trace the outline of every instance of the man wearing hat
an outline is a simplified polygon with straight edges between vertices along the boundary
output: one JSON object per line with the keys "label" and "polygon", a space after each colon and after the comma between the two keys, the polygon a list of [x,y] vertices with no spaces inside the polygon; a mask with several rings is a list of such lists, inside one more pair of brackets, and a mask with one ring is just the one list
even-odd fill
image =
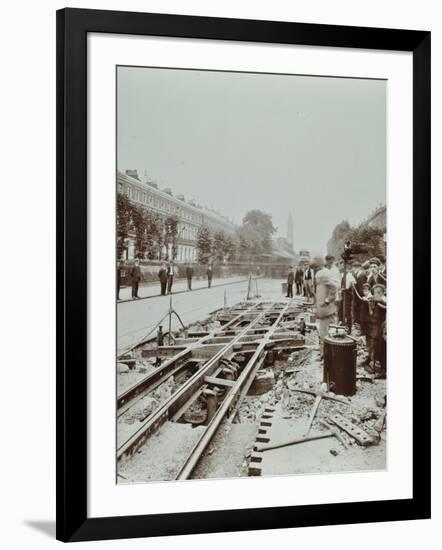
{"label": "man wearing hat", "polygon": [[295,272],[295,276],[296,292],[297,295],[302,295],[303,293],[303,285],[302,287],[303,279],[303,270],[300,264],[298,266]]}
{"label": "man wearing hat", "polygon": [[168,265],[167,270],[167,292],[168,294],[172,294],[172,289],[174,278],[175,271],[174,262],[171,260]]}
{"label": "man wearing hat", "polygon": [[369,336],[368,331],[370,319],[369,304],[372,298],[370,287],[369,283],[364,283],[362,287],[361,300],[356,297],[359,304],[359,319],[360,329],[361,335],[366,338],[366,344],[369,348]]}
{"label": "man wearing hat", "polygon": [[165,263],[161,263],[160,269],[158,273],[158,277],[160,281],[160,287],[161,295],[164,296],[166,295],[167,282],[168,280],[167,268]]}
{"label": "man wearing hat", "polygon": [[138,293],[139,285],[139,284],[141,280],[141,271],[139,259],[135,259],[133,267],[131,268],[130,275],[131,282],[132,288],[132,299],[139,299]]}
{"label": "man wearing hat", "polygon": [[[385,286],[382,284],[375,284],[372,288],[372,298],[369,303],[368,344],[369,355],[367,364],[365,367],[368,372],[375,373],[376,363],[378,360],[380,364],[380,370],[379,377],[385,378],[386,364],[386,340],[384,335],[386,322],[386,310],[387,308],[385,296]],[[373,363],[370,365],[370,360]]]}
{"label": "man wearing hat", "polygon": [[367,282],[369,283],[372,289],[374,285],[383,283],[383,281],[379,273],[380,261],[377,257],[374,257],[369,260],[369,273],[367,278]]}
{"label": "man wearing hat", "polygon": [[304,288],[307,298],[314,298],[314,280],[315,274],[312,265],[310,265],[312,264],[308,265],[304,272],[303,278],[304,282]]}
{"label": "man wearing hat", "polygon": [[318,330],[320,343],[321,359],[323,355],[324,339],[328,334],[330,324],[334,324],[336,321],[336,299],[338,283],[328,264],[316,273],[316,316],[318,323]]}
{"label": "man wearing hat", "polygon": [[295,274],[293,266],[291,266],[288,273],[287,278],[287,297],[292,298],[293,298],[293,285],[295,278]]}

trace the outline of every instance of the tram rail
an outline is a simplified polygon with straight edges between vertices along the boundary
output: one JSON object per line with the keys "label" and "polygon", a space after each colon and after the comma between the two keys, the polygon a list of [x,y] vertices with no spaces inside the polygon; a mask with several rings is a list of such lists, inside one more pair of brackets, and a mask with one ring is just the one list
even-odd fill
{"label": "tram rail", "polygon": [[[274,302],[258,302],[234,309],[224,315],[224,326],[208,332],[190,333],[176,340],[176,345],[159,348],[154,354],[169,356],[166,362],[157,370],[118,396],[118,416],[129,410],[136,402],[182,369],[190,362],[197,362],[196,371],[171,395],[162,403],[117,447],[117,461],[129,460],[160,427],[167,422],[185,422],[185,415],[197,401],[202,399],[207,405],[207,420],[202,433],[177,472],[174,479],[185,479],[189,478],[211,440],[224,420],[233,421],[240,403],[249,390],[257,373],[264,365],[270,354],[279,351],[287,352],[306,348],[301,336],[280,326],[282,321],[293,319],[300,311],[299,302],[287,301],[281,298]],[[152,353],[146,349],[146,354]]]}

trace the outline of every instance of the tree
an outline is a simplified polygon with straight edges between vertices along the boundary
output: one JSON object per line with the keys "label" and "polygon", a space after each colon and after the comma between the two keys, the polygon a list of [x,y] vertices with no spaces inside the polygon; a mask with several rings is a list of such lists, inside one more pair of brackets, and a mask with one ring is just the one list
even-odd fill
{"label": "tree", "polygon": [[358,247],[366,252],[362,253],[366,256],[374,256],[383,260],[385,251],[384,244],[384,230],[380,228],[372,227],[366,224],[361,224],[349,232],[348,237],[354,248]]}
{"label": "tree", "polygon": [[212,252],[215,259],[220,262],[224,262],[228,253],[228,242],[227,237],[224,232],[218,231],[213,234]]}
{"label": "tree", "polygon": [[154,259],[161,259],[161,255],[164,244],[165,238],[165,225],[162,216],[155,211],[149,210],[148,227],[147,231],[149,236],[148,243],[148,257]]}
{"label": "tree", "polygon": [[[148,257],[152,259],[160,259],[162,249],[165,243],[165,224],[162,216],[154,211],[140,206],[131,202],[124,194],[118,193],[117,198],[117,254],[120,259],[127,248],[127,241],[129,237],[135,238],[135,255],[140,258]],[[169,235],[169,239],[176,245],[176,225],[172,224],[172,228]]]}
{"label": "tree", "polygon": [[171,245],[172,259],[175,259],[177,254],[177,247],[178,225],[178,221],[177,216],[173,215],[166,218],[165,223],[165,243],[167,251],[169,250],[169,245]]}
{"label": "tree", "polygon": [[230,236],[225,236],[224,245],[224,257],[227,261],[231,261],[235,257],[236,249],[237,247],[234,239]]}
{"label": "tree", "polygon": [[276,230],[272,222],[272,216],[260,210],[255,209],[246,213],[243,219],[242,228],[246,231],[245,238],[252,242],[252,250],[254,254],[267,253],[271,251],[271,239]]}
{"label": "tree", "polygon": [[206,264],[210,261],[212,254],[212,235],[210,230],[207,226],[203,225],[198,228],[196,246],[198,257],[198,261],[202,264]]}
{"label": "tree", "polygon": [[327,252],[333,255],[337,258],[340,258],[344,250],[344,243],[349,240],[352,245],[354,255],[359,255],[361,259],[370,256],[376,256],[383,260],[384,254],[384,243],[383,239],[384,233],[383,229],[372,227],[365,223],[355,227],[351,227],[348,221],[344,220],[335,227],[331,237],[327,244]]}
{"label": "tree", "polygon": [[238,246],[238,250],[239,260],[244,261],[250,261],[250,253],[252,245],[252,242],[248,240],[241,228],[238,228],[237,233]]}
{"label": "tree", "polygon": [[260,255],[264,250],[262,243],[262,236],[253,226],[249,225],[243,225],[238,228],[237,233],[239,244],[241,260],[246,261],[250,261]]}
{"label": "tree", "polygon": [[348,236],[351,230],[351,226],[347,220],[343,220],[338,224],[335,227],[333,231],[332,236],[327,243],[327,253],[337,257],[341,255],[344,249],[344,244],[347,239],[348,241]]}
{"label": "tree", "polygon": [[140,258],[144,258],[146,253],[148,244],[147,245],[148,237],[147,229],[148,225],[147,220],[147,216],[141,207],[136,205],[132,205],[132,224],[135,234],[136,256]]}
{"label": "tree", "polygon": [[119,193],[117,195],[117,258],[121,258],[127,249],[127,240],[129,233],[131,218],[131,204],[126,195]]}

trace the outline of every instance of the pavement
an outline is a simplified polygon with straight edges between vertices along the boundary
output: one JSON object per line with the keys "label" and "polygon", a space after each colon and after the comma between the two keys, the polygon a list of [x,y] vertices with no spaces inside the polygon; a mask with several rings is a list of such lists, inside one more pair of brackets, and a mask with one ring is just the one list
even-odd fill
{"label": "pavement", "polygon": [[[140,342],[150,334],[155,335],[157,325],[163,316],[167,315],[172,299],[172,307],[178,313],[185,326],[205,318],[211,313],[224,307],[224,295],[226,295],[227,307],[246,299],[248,284],[247,280],[242,279],[221,285],[214,285],[210,288],[201,288],[197,290],[183,292],[166,296],[158,296],[147,299],[134,300],[117,303],[117,315],[118,355]],[[263,300],[276,300],[282,295],[281,288],[281,281],[277,279],[269,279],[259,278],[258,283],[258,291]],[[172,330],[177,329],[181,326],[176,316],[172,315]],[[168,327],[168,318],[163,321],[163,329],[166,333]],[[218,281],[228,281],[228,279],[221,279]]]}
{"label": "pavement", "polygon": [[[139,299],[152,298],[152,297],[161,296],[160,291],[160,282],[154,282],[152,283],[146,283],[139,286]],[[212,287],[230,284],[248,280],[248,278],[244,276],[229,277],[227,278],[212,278]],[[184,292],[188,292],[187,279],[175,279],[173,285],[172,290],[173,294]],[[199,279],[194,278],[192,281],[192,292],[198,290],[208,288],[208,282],[206,277]],[[120,288],[120,298],[119,302],[132,301],[132,291],[131,286]]]}
{"label": "pavement", "polygon": [[[369,446],[365,448],[355,444],[346,451],[335,437],[305,442],[301,444],[284,447],[267,451],[263,453],[261,466],[262,470],[262,476],[342,472],[369,471],[381,471],[386,469],[386,433],[384,432],[378,445]],[[299,419],[284,419],[281,407],[277,406],[272,425],[267,432],[266,436],[270,438],[271,444],[278,444],[304,435],[308,416]],[[312,429],[309,435],[319,433],[317,429]],[[310,365],[306,365],[307,370]]]}

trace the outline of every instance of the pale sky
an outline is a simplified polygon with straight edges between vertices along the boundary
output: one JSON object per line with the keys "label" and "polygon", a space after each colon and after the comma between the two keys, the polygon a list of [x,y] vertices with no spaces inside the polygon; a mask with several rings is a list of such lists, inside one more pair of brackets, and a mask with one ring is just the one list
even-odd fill
{"label": "pale sky", "polygon": [[171,187],[173,192],[219,210],[239,225],[247,210],[256,208],[271,214],[279,236],[286,236],[288,214],[292,212],[294,223],[294,248],[323,253],[334,226],[344,219],[357,224],[386,199],[386,81],[375,80],[183,70],[119,67],[117,83],[118,97],[118,166],[120,170],[137,169],[143,181],[145,173],[161,187]]}

